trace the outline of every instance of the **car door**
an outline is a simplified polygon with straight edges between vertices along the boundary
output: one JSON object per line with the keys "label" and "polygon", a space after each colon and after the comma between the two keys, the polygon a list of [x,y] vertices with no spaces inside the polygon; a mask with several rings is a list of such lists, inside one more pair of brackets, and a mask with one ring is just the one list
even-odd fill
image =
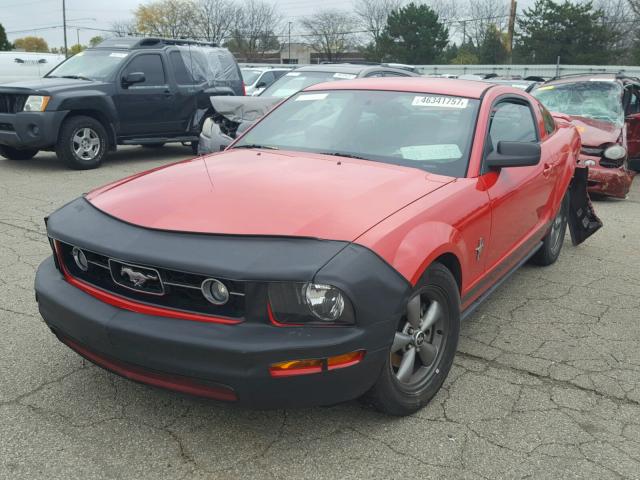
{"label": "car door", "polygon": [[[171,133],[173,124],[172,117],[174,101],[174,94],[169,87],[163,56],[159,53],[149,53],[145,52],[135,56],[124,66],[119,75],[118,93],[116,97],[116,106],[120,122],[120,136],[127,138],[146,136],[161,136]],[[144,81],[133,85],[127,85],[123,81],[130,73],[144,73]]]}
{"label": "car door", "polygon": [[[529,241],[544,229],[551,216],[552,193],[558,176],[556,165],[559,159],[549,157],[550,147],[541,142],[542,159],[538,165],[522,167],[510,167],[484,173],[483,175],[490,201],[492,213],[491,244],[487,254],[487,266],[488,270],[502,262],[511,260],[516,262],[533,248]],[[499,142],[539,142],[541,137],[538,118],[527,98],[510,96],[497,99],[492,107],[489,127],[485,143],[484,158],[497,149]]]}
{"label": "car door", "polygon": [[640,158],[640,86],[635,84],[634,84],[629,87],[630,91],[630,99],[626,109],[625,116],[626,114],[627,143],[628,153],[629,159],[637,162]]}

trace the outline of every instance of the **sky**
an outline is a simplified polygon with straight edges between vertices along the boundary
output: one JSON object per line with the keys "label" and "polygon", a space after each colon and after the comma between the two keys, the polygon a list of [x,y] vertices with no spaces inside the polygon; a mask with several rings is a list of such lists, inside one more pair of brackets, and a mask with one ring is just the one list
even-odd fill
{"label": "sky", "polygon": [[[7,32],[10,41],[29,35],[42,36],[51,47],[63,46],[62,13],[62,0],[0,0],[0,22]],[[75,44],[79,34],[80,44],[87,44],[91,37],[105,34],[98,31],[91,31],[85,27],[110,29],[114,22],[132,19],[132,13],[139,4],[149,2],[137,0],[66,0],[67,19],[68,27],[67,32],[69,45]],[[265,0],[271,3],[275,3],[284,16],[286,21],[294,21],[294,35],[296,32],[296,20],[320,9],[333,8],[345,9],[350,8],[352,0]],[[532,3],[532,0],[519,0],[519,5]],[[37,30],[54,26],[58,28]]]}

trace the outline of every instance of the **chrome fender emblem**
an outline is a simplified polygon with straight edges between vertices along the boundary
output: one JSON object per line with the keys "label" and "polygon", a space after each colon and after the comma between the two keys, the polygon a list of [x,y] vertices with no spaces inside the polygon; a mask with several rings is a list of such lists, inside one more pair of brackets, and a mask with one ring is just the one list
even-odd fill
{"label": "chrome fender emblem", "polygon": [[145,274],[141,272],[136,271],[130,267],[124,266],[121,269],[121,275],[126,275],[132,284],[137,287],[141,287],[149,280],[154,281],[158,281],[158,276],[150,274]]}

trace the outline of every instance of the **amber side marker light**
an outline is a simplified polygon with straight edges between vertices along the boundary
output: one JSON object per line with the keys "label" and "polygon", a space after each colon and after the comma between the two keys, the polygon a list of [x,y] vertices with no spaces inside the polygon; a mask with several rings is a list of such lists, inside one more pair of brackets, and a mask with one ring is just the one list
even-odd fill
{"label": "amber side marker light", "polygon": [[365,354],[364,349],[323,359],[294,360],[276,363],[270,366],[269,370],[271,377],[282,377],[320,373],[323,371],[335,370],[355,365],[363,359]]}

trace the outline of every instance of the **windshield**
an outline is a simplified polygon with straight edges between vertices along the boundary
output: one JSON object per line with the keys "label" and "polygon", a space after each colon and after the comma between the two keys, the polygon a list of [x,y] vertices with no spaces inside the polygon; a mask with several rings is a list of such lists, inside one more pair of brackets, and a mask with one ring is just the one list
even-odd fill
{"label": "windshield", "polygon": [[128,52],[118,51],[110,51],[109,50],[89,50],[81,52],[70,58],[51,71],[46,77],[52,78],[61,77],[67,77],[94,80],[106,80],[112,77],[112,74],[128,55]]}
{"label": "windshield", "polygon": [[245,85],[249,86],[254,84],[262,72],[258,70],[241,69],[243,80],[245,84]]}
{"label": "windshield", "polygon": [[235,144],[233,148],[262,148],[290,150],[352,157],[418,168],[431,172],[456,177],[465,177],[479,101],[465,98],[419,93],[347,90],[302,92],[286,101],[261,121]]}
{"label": "windshield", "polygon": [[286,74],[262,92],[261,96],[269,96],[281,98],[286,98],[312,85],[324,82],[339,80],[355,79],[357,75],[348,73],[337,72],[299,71],[294,71]]}
{"label": "windshield", "polygon": [[544,85],[534,90],[532,94],[550,110],[574,116],[586,117],[609,122],[621,126],[624,122],[624,113],[622,105],[622,87],[616,82],[594,80],[572,83],[565,83],[553,85]]}

